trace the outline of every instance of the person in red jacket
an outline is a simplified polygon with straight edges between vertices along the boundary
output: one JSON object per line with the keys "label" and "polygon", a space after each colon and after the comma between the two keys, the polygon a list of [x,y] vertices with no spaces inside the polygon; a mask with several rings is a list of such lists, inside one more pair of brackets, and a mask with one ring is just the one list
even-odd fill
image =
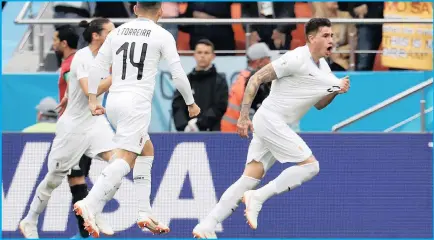
{"label": "person in red jacket", "polygon": [[63,99],[65,95],[67,86],[67,78],[70,70],[70,66],[74,55],[77,50],[77,46],[79,37],[75,32],[73,28],[65,25],[58,28],[56,30],[53,37],[53,49],[58,56],[61,57],[62,61],[60,67],[60,74],[58,83],[59,91],[59,102]]}

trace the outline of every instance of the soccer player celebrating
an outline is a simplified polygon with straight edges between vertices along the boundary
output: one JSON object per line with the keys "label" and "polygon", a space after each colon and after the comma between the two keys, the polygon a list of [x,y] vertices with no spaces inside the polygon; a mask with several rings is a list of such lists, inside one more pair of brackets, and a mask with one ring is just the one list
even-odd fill
{"label": "soccer player celebrating", "polygon": [[[250,129],[253,133],[253,138],[249,146],[246,165],[242,176],[224,192],[219,202],[211,211],[207,217],[194,228],[193,235],[197,238],[216,238],[215,229],[216,225],[228,217],[237,207],[240,200],[246,204],[245,215],[248,223],[252,229],[256,229],[258,225],[257,218],[263,204],[271,197],[294,189],[305,182],[310,180],[320,172],[319,163],[308,146],[299,135],[287,125],[300,120],[313,105],[318,109],[323,109],[339,94],[346,93],[350,87],[348,78],[339,79],[334,76],[324,57],[330,56],[333,46],[331,23],[328,19],[320,18],[312,18],[305,26],[307,44],[285,54],[260,70],[251,77],[245,90],[240,116],[237,125],[237,132],[242,137],[247,137]],[[249,109],[260,85],[272,81],[271,91],[269,95],[264,101],[253,118],[253,123],[249,118]],[[282,163],[295,163],[295,165],[286,169],[276,178],[261,188],[254,190],[268,170],[272,167],[276,160]]]}

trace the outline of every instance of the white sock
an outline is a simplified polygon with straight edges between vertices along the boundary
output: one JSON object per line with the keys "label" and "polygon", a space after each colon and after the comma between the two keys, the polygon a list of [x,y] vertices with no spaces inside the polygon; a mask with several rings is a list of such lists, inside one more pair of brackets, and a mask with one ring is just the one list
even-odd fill
{"label": "white sock", "polygon": [[137,197],[138,209],[139,213],[144,213],[151,214],[152,209],[150,204],[151,182],[151,172],[154,156],[137,156],[135,164],[133,169],[134,189]]}
{"label": "white sock", "polygon": [[103,199],[100,203],[95,211],[95,214],[100,213],[103,211],[104,207],[113,197],[119,189],[121,185],[122,181],[121,179],[121,182],[120,182],[116,185],[112,189]]}
{"label": "white sock", "polygon": [[30,205],[30,208],[28,213],[24,219],[24,220],[33,222],[37,223],[38,221],[39,216],[45,209],[51,196],[52,189],[51,191],[47,191],[48,189],[46,188],[47,184],[47,182],[45,178],[44,179],[37,188],[35,195]]}
{"label": "white sock", "polygon": [[260,201],[264,202],[273,196],[279,194],[295,189],[303,183],[311,179],[318,174],[319,170],[319,163],[317,162],[301,165],[296,165],[288,168],[283,171],[278,177],[271,181],[266,185],[260,188],[255,191],[255,197]]}
{"label": "white sock", "polygon": [[48,172],[44,179],[37,187],[35,195],[30,205],[30,208],[28,213],[24,219],[28,221],[36,222],[37,224],[39,215],[44,211],[47,205],[53,191],[55,189],[60,185],[64,177],[64,176],[57,175],[50,172]]}
{"label": "white sock", "polygon": [[130,171],[130,166],[125,160],[121,159],[116,159],[104,169],[96,182],[86,198],[85,197],[86,201],[89,205],[94,211],[98,211],[98,210],[103,203],[107,197],[107,195],[111,194],[114,189],[120,184],[124,176],[126,176]]}
{"label": "white sock", "polygon": [[31,208],[28,213],[24,219],[24,220],[37,223],[38,222],[39,214],[41,213],[38,213],[34,212]]}
{"label": "white sock", "polygon": [[238,180],[229,187],[223,194],[220,200],[217,204],[211,211],[202,223],[209,228],[214,229],[218,223],[223,221],[233,213],[238,206],[239,201],[240,202],[243,195],[246,191],[253,189],[260,183],[260,180],[253,178],[245,176],[241,176]]}

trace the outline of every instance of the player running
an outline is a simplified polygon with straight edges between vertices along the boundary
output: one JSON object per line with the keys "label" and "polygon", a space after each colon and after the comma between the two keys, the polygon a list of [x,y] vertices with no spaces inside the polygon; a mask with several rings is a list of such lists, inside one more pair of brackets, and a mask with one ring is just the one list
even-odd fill
{"label": "player running", "polygon": [[[114,134],[108,122],[104,116],[93,117],[88,108],[88,96],[87,98],[88,76],[89,70],[95,56],[109,32],[114,29],[114,25],[107,19],[94,19],[87,27],[83,34],[86,40],[90,45],[76,52],[71,64],[67,91],[68,97],[68,103],[64,112],[57,122],[56,133],[48,159],[48,172],[43,180],[38,186],[27,216],[19,223],[19,228],[25,238],[39,238],[37,229],[38,217],[45,209],[51,196],[52,191],[59,186],[64,178],[74,166],[78,165],[82,155],[101,160],[109,161],[113,154],[111,150],[115,148],[112,139]],[[102,219],[99,215],[96,219],[96,223],[103,233],[109,235],[113,235],[114,233],[111,227],[104,221],[98,221]],[[107,74],[99,86],[97,94],[98,96],[107,91],[111,84],[111,77]],[[106,195],[101,201],[106,202],[112,198],[116,191],[115,189]]]}
{"label": "player running", "polygon": [[[68,25],[57,27],[53,37],[53,49],[56,53],[62,59],[58,84],[59,92],[59,100],[61,101],[58,107],[59,109],[59,116],[61,116],[66,108],[68,99],[67,92],[71,63],[74,56],[77,50],[77,48],[79,37],[74,28]],[[73,167],[67,176],[72,196],[72,204],[82,199],[87,196],[88,190],[85,178],[88,177],[92,159],[84,154],[81,158],[78,165]],[[76,216],[78,225],[79,232],[76,237],[88,238],[89,234],[84,228],[84,221],[81,216]],[[104,221],[104,219],[100,218],[96,221]],[[101,215],[97,216],[101,217]]]}
{"label": "player running", "polygon": [[[348,78],[339,79],[334,76],[324,58],[330,56],[333,46],[331,23],[328,19],[320,18],[313,18],[305,26],[307,44],[285,54],[260,70],[250,78],[244,94],[241,112],[237,125],[237,131],[241,137],[248,137],[248,130],[253,131],[253,138],[249,146],[246,165],[242,176],[224,192],[219,202],[211,211],[207,217],[194,228],[193,235],[197,238],[216,238],[215,229],[216,225],[228,217],[237,207],[241,199],[246,204],[245,215],[248,223],[252,229],[256,229],[258,225],[257,218],[264,202],[271,197],[294,189],[318,174],[320,169],[318,162],[305,142],[287,125],[300,120],[305,113],[313,106],[319,109],[323,109],[339,94],[347,92],[350,86]],[[264,101],[253,118],[253,124],[249,118],[249,110],[252,102],[260,85],[272,81],[271,93]],[[277,160],[282,163],[296,163],[283,171],[278,177],[259,189],[252,191]]]}
{"label": "player running", "polygon": [[114,140],[117,146],[115,160],[105,168],[87,197],[74,205],[74,211],[82,216],[90,232],[99,232],[98,227],[95,223],[95,214],[99,214],[98,206],[106,193],[112,190],[133,167],[134,190],[137,194],[138,216],[137,224],[142,230],[146,228],[154,233],[166,233],[171,230],[163,224],[158,222],[153,215],[150,203],[151,181],[151,170],[154,158],[154,149],[148,133],[148,129],[151,118],[151,105],[158,65],[162,57],[166,60],[171,72],[175,86],[182,95],[188,107],[190,117],[198,116],[200,109],[194,102],[190,84],[182,67],[173,36],[166,30],[156,24],[162,13],[161,2],[138,2],[134,7],[134,11],[138,18],[122,25],[110,33],[99,52],[89,77],[89,107],[93,115],[99,115],[104,114],[105,110],[96,98],[98,84],[102,76],[106,75],[112,64],[112,70],[113,82],[107,100],[107,117],[116,130]]}

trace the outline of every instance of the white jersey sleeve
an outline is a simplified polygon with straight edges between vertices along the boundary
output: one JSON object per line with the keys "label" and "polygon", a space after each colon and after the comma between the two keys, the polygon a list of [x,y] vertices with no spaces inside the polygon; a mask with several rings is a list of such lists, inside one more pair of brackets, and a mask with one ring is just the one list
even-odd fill
{"label": "white jersey sleeve", "polygon": [[180,58],[176,47],[176,43],[172,35],[168,33],[166,38],[167,40],[162,43],[161,53],[164,58],[167,62],[169,66],[170,71],[172,75],[173,81],[176,88],[182,95],[186,105],[190,105],[194,103],[194,98],[192,94],[191,87],[190,83],[180,62]]}
{"label": "white jersey sleeve", "polygon": [[88,81],[88,92],[91,94],[97,94],[98,87],[101,80],[105,77],[109,75],[109,71],[112,61],[112,57],[111,40],[115,31],[109,32],[109,34],[100,49],[96,57],[90,70]]}
{"label": "white jersey sleeve", "polygon": [[163,57],[167,62],[169,66],[173,63],[176,62],[180,61],[180,59],[179,55],[177,51],[176,43],[174,38],[169,32],[165,32],[166,37],[162,43],[161,53]]}
{"label": "white jersey sleeve", "polygon": [[279,79],[288,76],[292,75],[300,70],[303,65],[303,58],[301,54],[299,52],[295,51],[289,51],[280,57],[276,60],[272,62],[272,65],[276,74],[278,80]]}
{"label": "white jersey sleeve", "polygon": [[[87,62],[80,60],[82,59],[76,59],[78,60],[78,64],[76,72],[77,80],[79,80],[83,78],[88,78],[89,74],[89,65],[85,63]],[[81,56],[76,56],[79,57]]]}

